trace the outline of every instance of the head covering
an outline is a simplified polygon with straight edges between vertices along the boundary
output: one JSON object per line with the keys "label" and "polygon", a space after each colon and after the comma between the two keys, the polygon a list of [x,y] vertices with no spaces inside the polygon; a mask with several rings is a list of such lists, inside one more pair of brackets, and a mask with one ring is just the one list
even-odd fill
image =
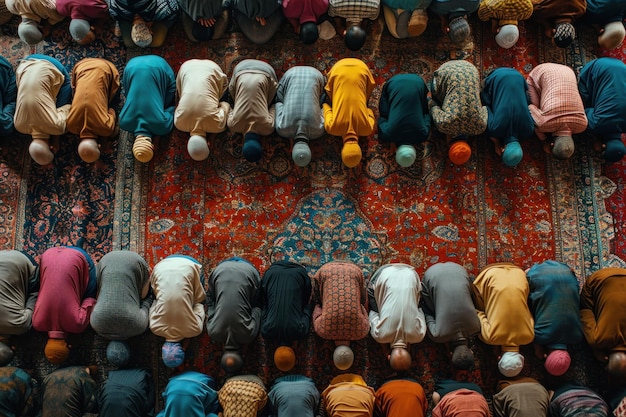
{"label": "head covering", "polygon": [[130,347],[126,342],[122,341],[110,341],[107,346],[106,353],[106,357],[109,362],[113,365],[117,367],[121,367],[125,366],[128,362],[130,358]]}
{"label": "head covering", "polygon": [[214,27],[210,26],[206,27],[202,25],[195,21],[192,26],[192,35],[196,40],[201,41],[207,41],[212,39],[214,34]]}
{"label": "head covering", "polygon": [[72,19],[69,25],[69,31],[73,39],[78,42],[85,38],[90,31],[91,27],[90,23],[86,20],[82,19]]}
{"label": "head covering", "polygon": [[352,350],[349,346],[344,345],[340,345],[335,348],[333,355],[333,361],[338,370],[345,370],[349,369],[352,365],[354,360],[354,354]]}
{"label": "head covering", "polygon": [[260,137],[257,133],[249,132],[245,134],[243,147],[242,150],[243,155],[247,161],[252,162],[257,162],[261,159],[263,152],[262,146],[259,141]]}
{"label": "head covering", "polygon": [[356,140],[352,140],[344,143],[341,154],[342,160],[347,167],[352,168],[356,167],[360,163],[362,156],[362,152],[360,146]]}
{"label": "head covering", "polygon": [[39,30],[38,23],[32,19],[24,18],[18,26],[18,35],[21,40],[26,43],[30,45],[34,45],[38,43],[43,39],[43,33]]}
{"label": "head covering", "polygon": [[402,167],[410,167],[415,162],[416,156],[416,150],[414,145],[401,145],[397,148],[396,155],[396,162]]}
{"label": "head covering", "polygon": [[138,161],[145,163],[149,162],[153,158],[154,152],[154,146],[151,138],[144,135],[139,135],[135,138],[132,149],[133,154]]}
{"label": "head covering", "polygon": [[514,377],[518,375],[521,371],[524,365],[524,357],[520,353],[516,352],[505,352],[498,363],[498,368],[502,375],[506,377]]}
{"label": "head covering", "polygon": [[64,362],[68,358],[70,350],[65,340],[61,339],[54,339],[50,338],[47,342],[44,351],[46,358],[49,362],[55,365],[58,365]]}
{"label": "head covering", "polygon": [[457,141],[452,144],[449,149],[448,154],[451,161],[456,165],[462,165],[466,163],[470,159],[471,155],[471,149],[468,143],[464,141]]}
{"label": "head covering", "polygon": [[221,361],[221,365],[222,369],[228,373],[232,373],[237,372],[243,367],[243,359],[238,351],[227,350],[222,354]]}
{"label": "head covering", "polygon": [[605,49],[614,49],[618,47],[622,42],[626,34],[625,30],[624,25],[621,20],[608,23],[604,26],[604,31],[598,38],[598,42],[599,46]]}
{"label": "head covering", "polygon": [[504,149],[502,156],[502,160],[504,164],[510,167],[514,167],[520,163],[523,157],[523,151],[518,141],[514,141],[507,144]]}
{"label": "head covering", "polygon": [[299,36],[301,40],[304,44],[309,45],[315,43],[319,36],[317,23],[313,21],[308,22],[300,24],[300,32]]}
{"label": "head covering", "polygon": [[14,356],[14,353],[10,346],[8,345],[4,342],[0,342],[0,366],[5,366],[9,363],[10,363]]}
{"label": "head covering", "polygon": [[353,25],[348,28],[344,37],[346,47],[352,51],[356,51],[360,50],[363,46],[365,42],[366,38],[366,33],[363,28],[358,25]]}
{"label": "head covering", "polygon": [[319,38],[323,40],[329,40],[333,38],[336,34],[336,30],[332,23],[328,22],[330,21],[325,20],[325,21],[319,24],[318,27]]}
{"label": "head covering", "polygon": [[208,158],[210,151],[207,140],[205,137],[198,135],[192,135],[189,139],[187,145],[187,149],[190,156],[193,160],[198,161],[202,161]]}
{"label": "head covering", "polygon": [[99,159],[100,154],[100,150],[97,141],[94,139],[82,139],[78,147],[78,153],[82,160],[87,163],[92,163]]}
{"label": "head covering", "polygon": [[567,350],[561,350],[555,349],[548,355],[545,361],[544,366],[548,373],[554,376],[560,376],[566,373],[571,363],[571,358]]}
{"label": "head covering", "polygon": [[283,372],[287,372],[291,370],[295,366],[296,360],[295,354],[292,348],[287,346],[280,346],[275,350],[274,357],[274,362],[276,366],[279,370]]}
{"label": "head covering", "polygon": [[570,158],[573,155],[575,148],[574,142],[572,136],[557,136],[554,140],[554,145],[552,149],[552,154],[554,158],[562,160]]}
{"label": "head covering", "polygon": [[51,150],[48,141],[40,139],[33,139],[29,146],[29,153],[33,160],[40,165],[47,165],[51,163],[54,159],[54,155]]}
{"label": "head covering", "polygon": [[449,30],[448,35],[451,41],[455,43],[461,43],[466,41],[470,34],[470,27],[468,22],[465,16],[460,16],[451,20],[449,24]]}
{"label": "head covering", "polygon": [[309,145],[304,141],[299,141],[294,144],[292,151],[292,158],[296,165],[303,167],[309,164],[311,160],[311,151]]}
{"label": "head covering", "polygon": [[185,358],[185,354],[184,350],[182,346],[179,342],[165,342],[162,347],[162,358],[163,362],[167,367],[171,368],[175,368],[183,364]]}
{"label": "head covering", "polygon": [[607,141],[606,142],[606,147],[602,155],[604,159],[608,162],[618,162],[623,158],[626,153],[626,147],[621,139],[612,139]]}
{"label": "head covering", "polygon": [[501,27],[500,28],[499,32],[495,37],[496,42],[501,48],[508,49],[515,45],[519,38],[519,30],[517,26],[512,24],[508,24]]}
{"label": "head covering", "polygon": [[564,48],[568,47],[575,39],[575,29],[573,25],[569,22],[560,22],[555,26],[554,42],[557,47]]}
{"label": "head covering", "polygon": [[131,39],[138,47],[145,48],[151,45],[153,40],[152,35],[150,30],[146,24],[142,22],[143,23],[137,23],[132,25],[131,34]]}

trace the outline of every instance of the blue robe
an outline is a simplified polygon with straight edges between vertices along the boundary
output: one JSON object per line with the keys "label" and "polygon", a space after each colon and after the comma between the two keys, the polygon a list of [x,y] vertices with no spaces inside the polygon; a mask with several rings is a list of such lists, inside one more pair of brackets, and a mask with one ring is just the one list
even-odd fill
{"label": "blue robe", "polygon": [[164,409],[156,417],[217,417],[217,413],[219,408],[218,393],[214,390],[215,382],[212,378],[204,374],[193,371],[188,371],[170,378],[170,379],[162,395],[164,400]]}
{"label": "blue robe", "polygon": [[10,136],[15,131],[14,124],[14,117],[16,105],[17,92],[16,77],[12,66],[4,57],[0,56],[0,137]]}
{"label": "blue robe", "polygon": [[175,105],[176,79],[174,72],[166,60],[159,56],[152,55],[133,57],[127,64],[123,72],[122,83],[126,96],[126,100],[119,116],[120,128],[136,135],[142,135],[150,137],[157,135],[162,136],[167,135],[173,130],[173,125]]}
{"label": "blue robe", "polygon": [[484,85],[481,95],[481,100],[488,110],[488,123],[486,132],[491,136],[502,140],[504,145],[516,141],[530,139],[534,133],[534,121],[529,110],[528,85],[523,75],[515,69],[502,67],[494,70],[484,79]]}
{"label": "blue robe", "polygon": [[312,379],[302,375],[286,375],[275,380],[274,384],[268,394],[271,410],[271,415],[281,417],[314,417],[317,413],[319,407],[320,395]]}
{"label": "blue robe", "polygon": [[477,11],[480,4],[480,0],[433,0],[428,9],[431,12],[438,16],[445,16],[450,20],[459,16],[468,15]]}

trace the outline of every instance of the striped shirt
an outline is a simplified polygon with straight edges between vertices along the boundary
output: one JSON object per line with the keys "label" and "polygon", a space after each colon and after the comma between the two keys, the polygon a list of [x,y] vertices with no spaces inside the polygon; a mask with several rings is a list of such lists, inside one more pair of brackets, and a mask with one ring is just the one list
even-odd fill
{"label": "striped shirt", "polygon": [[551,133],[557,136],[569,136],[573,134],[582,133],[587,127],[587,119],[582,101],[578,89],[576,76],[571,68],[562,64],[550,63],[544,63],[537,66],[528,74],[527,81],[530,100],[529,109],[533,118],[538,136],[544,141],[545,136],[540,133]]}
{"label": "striped shirt", "polygon": [[345,18],[349,22],[355,22],[359,23],[361,20],[366,19],[374,20],[378,17],[380,6],[380,0],[329,0],[328,16]]}
{"label": "striped shirt", "polygon": [[110,0],[109,11],[114,20],[133,21],[136,14],[140,15],[144,20],[149,22],[162,21],[174,22],[178,17],[180,8],[178,0]]}
{"label": "striped shirt", "polygon": [[609,415],[607,403],[597,394],[587,387],[579,386],[575,384],[567,384],[566,388],[556,390],[549,406],[549,414],[553,416],[566,417],[576,417],[580,416],[591,417],[603,417]]}
{"label": "striped shirt", "polygon": [[532,0],[482,0],[478,9],[478,16],[480,20],[487,21],[491,19],[495,19],[499,20],[499,26],[510,24],[516,25],[518,21],[529,19],[531,17],[533,10]]}
{"label": "striped shirt", "polygon": [[320,102],[320,97],[324,91],[325,79],[321,72],[310,66],[295,66],[285,72],[278,85],[276,96],[276,117],[275,124],[277,133],[282,137],[289,138],[299,135],[303,135],[310,139],[320,138],[324,133],[324,119]]}

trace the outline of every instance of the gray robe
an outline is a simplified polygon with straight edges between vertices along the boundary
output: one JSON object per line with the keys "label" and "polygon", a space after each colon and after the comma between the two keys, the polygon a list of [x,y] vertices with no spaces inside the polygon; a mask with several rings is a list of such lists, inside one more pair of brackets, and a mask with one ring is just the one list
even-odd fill
{"label": "gray robe", "polygon": [[36,267],[27,256],[18,251],[17,250],[0,251],[0,335],[18,335],[26,333],[32,327],[32,317],[39,290],[39,275],[36,271]]}

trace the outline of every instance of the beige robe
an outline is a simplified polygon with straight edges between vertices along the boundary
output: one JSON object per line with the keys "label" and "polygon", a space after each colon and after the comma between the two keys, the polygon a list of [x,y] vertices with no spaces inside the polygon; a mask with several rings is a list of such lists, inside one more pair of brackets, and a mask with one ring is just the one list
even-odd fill
{"label": "beige robe", "polygon": [[41,20],[47,20],[52,26],[62,21],[65,18],[57,12],[55,0],[6,0],[6,9],[13,14],[21,16],[22,19],[26,18],[37,22],[41,22]]}

